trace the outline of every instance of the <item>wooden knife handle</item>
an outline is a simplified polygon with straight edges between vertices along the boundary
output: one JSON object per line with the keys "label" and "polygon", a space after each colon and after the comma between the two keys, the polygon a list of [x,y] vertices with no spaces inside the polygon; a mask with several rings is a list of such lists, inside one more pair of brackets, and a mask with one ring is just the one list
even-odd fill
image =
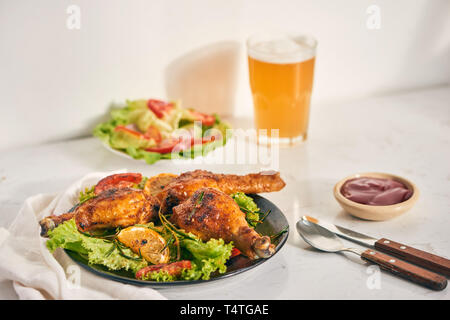
{"label": "wooden knife handle", "polygon": [[393,241],[388,239],[382,238],[375,243],[375,247],[376,249],[397,257],[401,259],[415,264],[428,269],[446,276],[446,277],[450,277],[450,260],[418,249],[413,248],[409,246],[399,243]]}
{"label": "wooden knife handle", "polygon": [[361,254],[362,259],[378,265],[382,269],[399,276],[434,290],[443,290],[447,285],[447,279],[440,275],[417,266],[408,263],[393,257],[368,249]]}

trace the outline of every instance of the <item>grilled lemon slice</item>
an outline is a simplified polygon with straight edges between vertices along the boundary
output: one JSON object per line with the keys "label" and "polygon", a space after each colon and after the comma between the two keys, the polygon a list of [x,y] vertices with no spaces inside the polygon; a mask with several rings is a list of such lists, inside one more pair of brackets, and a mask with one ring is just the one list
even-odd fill
{"label": "grilled lemon slice", "polygon": [[161,174],[151,177],[146,181],[144,188],[144,193],[150,195],[155,196],[161,192],[164,188],[166,186],[173,180],[177,177],[177,175],[169,173],[161,173]]}
{"label": "grilled lemon slice", "polygon": [[145,227],[137,226],[132,226],[121,230],[117,237],[120,242],[131,249],[134,252],[141,255],[147,261],[153,264],[160,264],[169,262],[170,254],[169,249],[164,238],[155,231]]}

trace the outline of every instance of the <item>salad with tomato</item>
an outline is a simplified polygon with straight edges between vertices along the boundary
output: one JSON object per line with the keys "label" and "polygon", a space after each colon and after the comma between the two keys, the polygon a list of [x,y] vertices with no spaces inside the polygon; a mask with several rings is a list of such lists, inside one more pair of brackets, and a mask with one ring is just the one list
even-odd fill
{"label": "salad with tomato", "polygon": [[127,101],[125,107],[112,110],[110,114],[111,119],[96,126],[93,133],[108,146],[114,149],[125,153],[135,159],[144,159],[147,163],[151,164],[161,159],[186,158],[193,158],[200,155],[205,155],[216,148],[225,145],[227,138],[227,130],[231,127],[216,115],[212,115],[181,107],[179,102],[170,102],[154,99],[142,100]]}

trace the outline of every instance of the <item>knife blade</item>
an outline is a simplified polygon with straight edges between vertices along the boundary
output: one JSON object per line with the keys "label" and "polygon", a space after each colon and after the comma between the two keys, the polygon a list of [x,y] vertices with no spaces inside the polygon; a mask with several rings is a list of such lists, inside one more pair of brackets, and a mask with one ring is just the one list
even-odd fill
{"label": "knife blade", "polygon": [[406,245],[389,239],[383,238],[379,239],[351,230],[325,221],[319,220],[310,216],[303,216],[302,219],[321,226],[343,238],[363,245],[376,248],[376,249],[423,267],[442,274],[450,278],[450,260]]}
{"label": "knife blade", "polygon": [[369,236],[337,225],[333,224],[308,216],[303,216],[302,219],[321,226],[329,230],[339,236],[348,240],[352,241],[357,242],[366,246],[374,247],[378,239]]}

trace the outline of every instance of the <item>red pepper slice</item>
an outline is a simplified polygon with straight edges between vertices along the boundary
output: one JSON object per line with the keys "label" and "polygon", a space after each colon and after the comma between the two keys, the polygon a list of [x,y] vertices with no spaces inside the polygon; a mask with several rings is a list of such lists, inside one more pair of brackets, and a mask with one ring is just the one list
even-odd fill
{"label": "red pepper slice", "polygon": [[100,180],[95,187],[94,191],[96,195],[97,195],[106,190],[112,189],[114,188],[118,189],[122,188],[131,187],[136,184],[139,184],[142,180],[142,175],[139,173],[122,173],[120,174],[116,174],[108,176]]}
{"label": "red pepper slice", "polygon": [[174,107],[173,103],[169,103],[164,101],[153,99],[148,99],[147,104],[148,108],[159,118],[163,118],[165,114],[166,114],[171,111]]}
{"label": "red pepper slice", "polygon": [[232,258],[241,254],[241,251],[238,249],[234,247],[232,249],[230,258]]}
{"label": "red pepper slice", "polygon": [[208,143],[212,142],[216,139],[215,135],[210,137],[206,137],[199,139],[194,139],[193,137],[187,138],[179,137],[181,138],[175,138],[163,140],[161,143],[154,147],[147,148],[144,150],[151,152],[155,152],[163,154],[170,153],[174,150],[176,146],[180,146],[176,151],[180,152],[189,148],[195,145]]}
{"label": "red pepper slice", "polygon": [[162,141],[162,137],[160,131],[155,127],[151,125],[147,130],[145,134],[143,135],[148,139],[153,139],[157,144],[161,142]]}
{"label": "red pepper slice", "polygon": [[163,154],[172,152],[172,151],[181,141],[181,139],[176,139],[172,138],[174,139],[166,139],[162,141],[157,146],[144,149],[146,150],[146,151],[159,153]]}
{"label": "red pepper slice", "polygon": [[157,143],[161,142],[162,138],[160,131],[155,127],[154,126],[150,126],[144,134],[134,130],[121,125],[115,127],[114,131],[122,131],[135,136],[136,138],[148,140],[150,139],[154,139],[156,143]]}
{"label": "red pepper slice", "polygon": [[126,127],[121,125],[114,127],[115,132],[116,131],[121,131],[126,132],[133,135],[138,138],[141,139],[148,139],[145,135],[139,132]]}
{"label": "red pepper slice", "polygon": [[195,118],[195,121],[201,121],[203,126],[212,126],[215,122],[215,117],[212,115],[205,114],[194,110],[189,110],[190,114]]}
{"label": "red pepper slice", "polygon": [[136,275],[135,275],[137,279],[141,279],[146,275],[149,273],[154,272],[164,271],[171,275],[176,276],[180,276],[184,268],[185,269],[191,269],[192,267],[191,261],[187,260],[184,260],[167,264],[165,264],[153,265],[145,267],[137,271]]}

